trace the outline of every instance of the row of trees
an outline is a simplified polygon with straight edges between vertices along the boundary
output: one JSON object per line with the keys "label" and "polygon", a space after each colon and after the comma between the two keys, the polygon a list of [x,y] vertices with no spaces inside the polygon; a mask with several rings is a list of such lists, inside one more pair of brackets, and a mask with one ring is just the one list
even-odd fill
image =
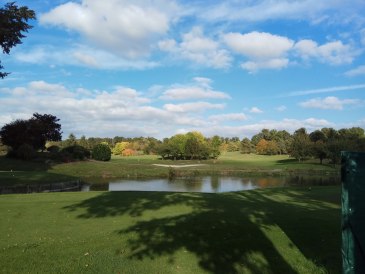
{"label": "row of trees", "polygon": [[231,151],[239,151],[243,153],[253,153],[267,155],[288,154],[300,161],[309,158],[316,158],[322,163],[326,158],[334,163],[338,163],[340,159],[340,151],[344,150],[351,151],[365,151],[365,138],[364,129],[358,127],[346,128],[338,130],[331,128],[324,128],[308,133],[305,128],[300,128],[292,134],[284,130],[279,131],[264,129],[250,139],[246,138],[241,140],[237,137],[227,138],[216,136],[207,138],[198,132],[191,132],[184,134],[177,134],[162,141],[149,137],[126,138],[117,136],[113,138],[87,138],[83,136],[78,140],[74,134],[70,134],[66,140],[61,140],[62,133],[58,118],[52,115],[35,113],[29,120],[16,120],[3,126],[0,131],[0,139],[2,144],[10,147],[10,154],[22,158],[27,158],[37,151],[44,151],[45,149],[54,154],[61,152],[61,156],[66,159],[82,159],[89,158],[97,145],[102,144],[112,153],[116,155],[128,156],[138,154],[158,154],[164,159],[202,159],[217,158],[222,152]]}
{"label": "row of trees", "polygon": [[165,138],[158,148],[158,154],[164,159],[168,158],[176,160],[181,159],[205,159],[212,158],[216,159],[220,155],[222,142],[220,136],[215,136],[211,138],[206,138],[199,132],[194,131],[184,134],[179,134],[175,135],[170,138]]}
{"label": "row of trees", "polygon": [[332,128],[324,128],[308,133],[305,128],[301,128],[295,131],[293,135],[285,131],[280,131],[264,129],[258,134],[254,135],[251,139],[246,138],[241,141],[241,153],[254,153],[266,155],[288,154],[300,161],[304,159],[311,158],[319,159],[322,165],[324,159],[328,159],[333,163],[338,163],[340,160],[340,151],[365,151],[365,140],[364,129],[357,127],[339,129],[338,131]]}

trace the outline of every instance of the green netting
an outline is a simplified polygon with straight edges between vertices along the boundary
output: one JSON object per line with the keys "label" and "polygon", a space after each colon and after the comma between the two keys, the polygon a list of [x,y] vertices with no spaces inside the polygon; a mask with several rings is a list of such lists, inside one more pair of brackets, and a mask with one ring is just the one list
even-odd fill
{"label": "green netting", "polygon": [[352,273],[365,273],[365,191],[365,153],[346,152],[342,152],[342,168],[341,172],[342,190],[342,247],[343,273],[349,274]]}

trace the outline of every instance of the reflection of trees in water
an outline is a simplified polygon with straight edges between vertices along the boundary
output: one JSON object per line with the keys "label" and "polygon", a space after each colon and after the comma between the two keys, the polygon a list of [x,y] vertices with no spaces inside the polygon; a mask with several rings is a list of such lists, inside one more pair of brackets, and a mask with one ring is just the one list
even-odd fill
{"label": "reflection of trees in water", "polygon": [[278,186],[282,186],[284,183],[282,178],[278,178],[269,177],[265,178],[261,178],[257,179],[255,183],[258,187],[262,188],[269,187]]}
{"label": "reflection of trees in water", "polygon": [[204,178],[198,177],[187,177],[185,178],[176,179],[170,180],[167,182],[170,184],[174,184],[181,185],[184,187],[184,191],[192,191],[199,192],[201,191],[204,184]]}
{"label": "reflection of trees in water", "polygon": [[220,178],[217,176],[212,176],[210,182],[211,188],[214,192],[218,192],[220,187]]}
{"label": "reflection of trees in water", "polygon": [[194,178],[189,178],[186,180],[184,180],[184,185],[188,191],[201,191],[203,184],[203,178],[196,177]]}

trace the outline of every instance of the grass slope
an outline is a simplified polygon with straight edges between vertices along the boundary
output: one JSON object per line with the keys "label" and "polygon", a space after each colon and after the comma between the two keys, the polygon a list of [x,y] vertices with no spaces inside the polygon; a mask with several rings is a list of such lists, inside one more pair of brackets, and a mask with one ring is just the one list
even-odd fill
{"label": "grass slope", "polygon": [[0,211],[2,215],[0,225],[0,273],[7,273],[327,273],[340,273],[340,187],[313,187],[311,191],[305,188],[270,189],[241,192],[218,194],[130,192],[52,193],[46,194],[0,195]]}
{"label": "grass slope", "polygon": [[159,160],[157,156],[114,157],[108,162],[87,161],[58,164],[47,164],[40,162],[27,162],[0,157],[0,184],[31,183],[44,183],[64,181],[79,179],[91,182],[97,182],[110,181],[110,178],[137,178],[167,177],[169,173],[169,169],[165,167],[155,166],[152,164],[194,164],[201,163],[208,164],[204,166],[180,168],[176,172],[177,176],[188,175],[207,175],[211,174],[232,175],[240,175],[250,173],[283,174],[295,172],[305,172],[310,174],[317,173],[332,173],[336,174],[338,170],[326,165],[321,165],[316,161],[299,162],[285,155],[272,156],[254,155],[246,155],[234,153],[226,153],[217,160],[199,161],[193,161],[189,160],[179,161]]}

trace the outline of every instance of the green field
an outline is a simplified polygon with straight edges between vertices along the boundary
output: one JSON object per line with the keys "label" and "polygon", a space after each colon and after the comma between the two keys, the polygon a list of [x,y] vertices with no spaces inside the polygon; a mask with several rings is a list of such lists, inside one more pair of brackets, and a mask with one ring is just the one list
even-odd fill
{"label": "green field", "polygon": [[0,273],[7,273],[270,273],[341,273],[340,240],[340,187],[314,187],[310,190],[306,188],[281,188],[218,194],[127,192],[54,193],[42,194],[12,195],[0,195],[0,210],[2,214],[0,225]]}
{"label": "green field", "polygon": [[106,182],[114,178],[138,178],[169,177],[169,168],[164,167],[154,166],[153,164],[177,165],[184,164],[207,164],[205,166],[181,168],[175,170],[176,176],[191,175],[210,175],[214,174],[221,175],[233,175],[252,174],[285,175],[289,173],[326,174],[338,174],[339,170],[330,165],[320,165],[318,160],[312,160],[303,162],[299,162],[285,155],[268,156],[256,155],[252,154],[248,155],[233,152],[221,155],[218,160],[208,160],[204,161],[190,160],[179,161],[161,160],[156,156],[150,155],[144,156],[122,157],[114,156],[111,161],[105,162],[100,162],[91,160],[78,162],[64,163],[56,163],[40,161],[36,162],[28,162],[0,157],[0,184],[33,183],[44,183],[59,182],[80,179],[87,182]]}

